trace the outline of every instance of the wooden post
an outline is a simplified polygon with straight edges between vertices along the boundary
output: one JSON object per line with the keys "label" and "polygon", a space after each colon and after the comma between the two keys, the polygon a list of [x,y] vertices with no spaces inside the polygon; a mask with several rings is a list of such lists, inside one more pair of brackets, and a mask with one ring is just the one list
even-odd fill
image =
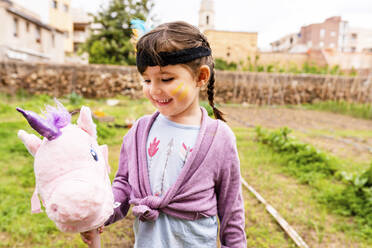
{"label": "wooden post", "polygon": [[261,203],[265,205],[266,210],[270,213],[283,229],[295,243],[298,247],[303,248],[309,248],[309,247],[305,242],[298,234],[285,220],[271,205],[267,203],[265,199],[252,187],[241,177],[241,182],[245,188],[249,190]]}

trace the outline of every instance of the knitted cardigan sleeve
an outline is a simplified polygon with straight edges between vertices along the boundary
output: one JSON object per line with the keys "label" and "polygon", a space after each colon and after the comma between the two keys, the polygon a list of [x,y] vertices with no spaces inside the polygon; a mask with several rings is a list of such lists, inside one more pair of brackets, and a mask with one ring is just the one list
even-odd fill
{"label": "knitted cardigan sleeve", "polygon": [[120,153],[119,166],[117,172],[113,181],[112,186],[116,208],[114,208],[114,212],[112,216],[106,221],[105,225],[109,225],[125,217],[130,207],[129,201],[131,192],[131,187],[128,181],[128,156],[126,146],[127,148],[127,137],[130,136],[135,129],[136,125],[132,127],[132,128],[124,138]]}
{"label": "knitted cardigan sleeve", "polygon": [[217,198],[218,215],[220,220],[220,234],[221,248],[242,248],[247,246],[246,236],[244,228],[245,226],[244,205],[240,180],[240,164],[234,136],[233,135],[231,130],[229,130],[231,134],[226,143],[224,142],[225,146],[224,155],[224,159],[220,166],[216,188]]}

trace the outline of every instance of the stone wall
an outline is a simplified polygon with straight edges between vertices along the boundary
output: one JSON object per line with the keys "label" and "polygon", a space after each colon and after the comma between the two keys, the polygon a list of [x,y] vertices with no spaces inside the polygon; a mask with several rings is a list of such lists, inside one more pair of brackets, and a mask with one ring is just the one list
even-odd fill
{"label": "stone wall", "polygon": [[262,105],[271,104],[291,104],[310,103],[330,100],[337,101],[341,100],[345,101],[363,103],[372,103],[372,78],[364,77],[347,77],[303,74],[299,75],[291,74],[257,73],[243,73],[222,71],[217,73],[216,88],[216,100],[222,102],[246,103]]}
{"label": "stone wall", "polygon": [[[364,103],[372,103],[372,78],[362,77],[339,77],[333,76],[277,74],[217,71],[215,88],[216,92],[215,101],[220,103],[225,102],[259,104],[287,104],[310,103],[315,101],[336,100],[343,100]],[[75,92],[89,98],[103,98],[112,97],[119,94],[137,98],[142,97],[141,79],[135,67],[112,66],[102,65],[71,65],[49,64],[36,64],[16,62],[0,62],[0,92],[15,94],[20,88],[32,94],[47,94],[59,97]],[[201,97],[205,99],[205,89],[203,89]]]}
{"label": "stone wall", "polygon": [[58,97],[66,95],[74,92],[88,98],[95,98],[110,97],[119,94],[134,97],[138,97],[142,96],[140,80],[140,76],[135,67],[131,67],[99,65],[85,65],[43,64],[16,62],[0,62],[0,91],[12,94],[16,93],[18,89],[23,89],[32,94],[47,94]]}

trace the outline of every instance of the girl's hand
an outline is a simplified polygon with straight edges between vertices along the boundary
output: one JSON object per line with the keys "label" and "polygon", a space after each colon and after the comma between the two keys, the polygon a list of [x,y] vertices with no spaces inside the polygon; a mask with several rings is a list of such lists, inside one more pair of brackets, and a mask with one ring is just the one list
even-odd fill
{"label": "girl's hand", "polygon": [[93,238],[95,234],[95,232],[99,232],[97,233],[99,234],[103,233],[104,226],[102,226],[96,229],[92,230],[91,230],[84,232],[80,233],[82,239],[84,243],[88,244],[89,245],[93,244],[92,243]]}

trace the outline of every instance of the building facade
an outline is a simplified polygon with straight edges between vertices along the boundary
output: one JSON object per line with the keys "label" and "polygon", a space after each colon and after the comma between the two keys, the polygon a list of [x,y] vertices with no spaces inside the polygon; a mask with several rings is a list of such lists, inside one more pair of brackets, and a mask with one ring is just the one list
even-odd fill
{"label": "building facade", "polygon": [[215,29],[215,25],[214,24],[215,18],[214,1],[212,0],[202,0],[199,12],[199,26],[198,24],[199,29],[203,32],[206,30],[213,30]]}
{"label": "building facade", "polygon": [[7,60],[34,61],[46,61],[59,63],[64,62],[64,53],[63,48],[64,36],[62,31],[41,22],[39,16],[32,12],[8,0],[0,0],[0,18],[2,21],[2,27],[0,30],[0,60]]}
{"label": "building facade", "polygon": [[212,49],[214,59],[215,58],[220,58],[225,60],[229,62],[234,62],[238,63],[241,61],[246,62],[250,56],[253,59],[257,52],[257,33],[243,32],[226,31],[216,30],[206,30],[204,33],[207,37]]}
{"label": "building facade", "polygon": [[290,34],[285,36],[274,42],[270,43],[273,52],[290,52],[295,48],[298,46],[299,40],[301,36],[300,33],[292,33]]}
{"label": "building facade", "polygon": [[310,50],[331,50],[339,52],[372,52],[372,29],[358,28],[350,27],[347,21],[342,20],[339,16],[327,18],[324,22],[303,26],[298,34],[293,34],[287,35],[280,39],[271,43],[272,51],[277,52],[304,53]]}
{"label": "building facade", "polygon": [[346,40],[346,36],[348,29],[348,22],[342,20],[340,16],[335,16],[327,19],[321,23],[316,23],[301,27],[300,34],[300,38],[299,43],[305,45],[309,48],[316,49],[334,49],[339,51],[343,51],[345,44]]}
{"label": "building facade", "polygon": [[70,0],[48,0],[50,5],[49,10],[49,24],[54,27],[60,30],[64,31],[65,36],[64,43],[64,49],[66,54],[72,54],[74,49],[73,42],[73,20],[71,12],[71,5]]}
{"label": "building facade", "polygon": [[367,52],[372,53],[372,29],[358,28],[350,27],[347,34],[346,35],[346,39],[345,43],[344,52],[359,52],[357,53],[363,52]]}
{"label": "building facade", "polygon": [[254,57],[257,52],[257,32],[242,32],[230,31],[216,30],[214,24],[215,22],[214,17],[215,19],[214,0],[202,0],[199,13],[199,29],[206,35],[211,46],[214,58],[219,58],[229,62],[234,62],[238,63],[241,61],[247,62],[248,57]]}

